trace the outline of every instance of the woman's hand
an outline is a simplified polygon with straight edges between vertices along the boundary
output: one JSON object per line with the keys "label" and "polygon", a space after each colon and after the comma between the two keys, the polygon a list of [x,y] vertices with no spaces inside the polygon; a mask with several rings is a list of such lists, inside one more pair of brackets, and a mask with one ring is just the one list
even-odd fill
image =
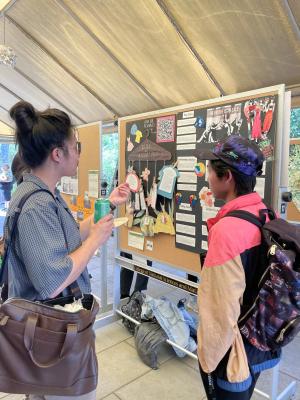
{"label": "woman's hand", "polygon": [[115,205],[117,206],[125,203],[129,197],[130,191],[128,183],[123,183],[113,190],[109,197],[110,202]]}
{"label": "woman's hand", "polygon": [[89,237],[90,238],[94,240],[98,247],[102,245],[108,240],[112,233],[112,231],[114,227],[113,222],[113,218],[112,214],[108,214],[96,223],[91,222],[91,229]]}

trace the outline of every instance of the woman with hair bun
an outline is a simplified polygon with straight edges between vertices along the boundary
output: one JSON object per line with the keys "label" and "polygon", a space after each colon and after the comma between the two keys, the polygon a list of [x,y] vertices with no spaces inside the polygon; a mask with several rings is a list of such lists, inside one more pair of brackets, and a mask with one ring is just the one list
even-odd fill
{"label": "woman with hair bun", "polygon": [[[81,223],[79,227],[56,187],[58,181],[64,176],[72,176],[76,174],[80,152],[80,146],[68,115],[63,111],[50,108],[42,112],[36,111],[31,104],[22,101],[14,105],[10,111],[11,118],[15,121],[16,127],[15,136],[19,149],[20,156],[30,173],[25,173],[11,200],[5,223],[5,234],[11,229],[12,217],[21,200],[26,194],[35,190],[43,189],[47,190],[32,194],[24,204],[17,223],[17,233],[14,237],[14,242],[8,257],[8,297],[17,297],[35,301],[54,298],[62,294],[69,294],[69,285],[76,281],[82,293],[91,293],[91,288],[88,271],[86,267],[96,250],[108,240],[111,235],[113,227],[113,218],[110,213],[94,225],[92,216]],[[110,202],[116,206],[125,203],[129,194],[129,188],[127,184],[121,184],[110,194]],[[81,398],[88,400],[96,398],[96,390],[81,396],[76,396],[77,400]]]}

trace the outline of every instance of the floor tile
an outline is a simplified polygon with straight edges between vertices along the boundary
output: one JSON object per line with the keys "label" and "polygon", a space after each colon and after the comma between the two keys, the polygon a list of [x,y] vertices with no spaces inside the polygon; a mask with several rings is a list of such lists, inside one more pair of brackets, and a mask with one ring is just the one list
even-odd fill
{"label": "floor tile", "polygon": [[199,373],[199,367],[198,360],[191,358],[193,357],[187,356],[183,358],[182,361],[189,366],[194,369]]}
{"label": "floor tile", "polygon": [[175,358],[166,362],[157,370],[152,370],[143,376],[120,389],[115,392],[122,400],[154,400],[199,400],[203,398],[205,394],[200,378],[197,372],[179,360]]}
{"label": "floor tile", "polygon": [[2,394],[6,397],[3,397],[3,400],[20,400],[24,399],[24,395],[22,394],[5,394],[1,393],[2,396]]}
{"label": "floor tile", "polygon": [[[158,364],[160,365],[164,363],[172,358],[176,356],[176,355],[173,349],[169,344],[165,343],[164,345],[164,343],[159,347],[158,352]],[[136,348],[134,339],[133,337],[125,341],[127,343],[133,347],[135,350]]]}
{"label": "floor tile", "polygon": [[119,397],[118,397],[114,394],[112,394],[108,396],[103,399],[104,400],[120,400]]}
{"label": "floor tile", "polygon": [[280,371],[285,373],[295,378],[300,380],[300,357],[295,357],[295,354],[300,355],[300,338],[296,337],[290,344],[283,348],[283,352],[282,361],[280,367]]}
{"label": "floor tile", "polygon": [[[262,373],[257,383],[256,387],[260,390],[270,395],[271,394],[272,374],[272,370],[267,370]],[[294,379],[283,373],[280,373],[279,380],[279,395],[287,386],[287,385],[291,383]],[[297,382],[297,386],[296,397],[293,398],[293,400],[300,400],[300,383],[298,380]],[[263,398],[255,393],[252,398],[252,400],[260,400]]]}
{"label": "floor tile", "polygon": [[123,342],[115,346],[98,354],[99,370],[99,382],[97,392],[97,399],[107,396],[123,386],[131,382],[144,374],[150,370],[139,358],[134,348],[125,342]]}
{"label": "floor tile", "polygon": [[96,330],[96,351],[97,353],[117,344],[131,337],[131,335],[124,326],[118,325],[120,323],[116,322]]}

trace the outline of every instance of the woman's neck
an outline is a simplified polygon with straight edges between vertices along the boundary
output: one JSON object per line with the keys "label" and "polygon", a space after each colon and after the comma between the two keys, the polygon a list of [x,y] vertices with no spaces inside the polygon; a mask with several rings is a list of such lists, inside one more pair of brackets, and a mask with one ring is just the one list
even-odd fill
{"label": "woman's neck", "polygon": [[55,171],[51,170],[51,168],[43,167],[37,167],[39,168],[32,169],[31,173],[36,176],[44,183],[47,185],[52,193],[55,194],[55,190],[57,183],[58,182],[60,178]]}

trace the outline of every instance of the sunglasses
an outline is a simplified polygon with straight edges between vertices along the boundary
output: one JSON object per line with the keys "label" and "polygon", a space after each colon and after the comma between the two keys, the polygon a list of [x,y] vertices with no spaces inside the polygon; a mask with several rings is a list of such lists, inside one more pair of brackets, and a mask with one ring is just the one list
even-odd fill
{"label": "sunglasses", "polygon": [[82,149],[82,146],[80,141],[77,141],[76,144],[76,150],[78,154],[80,154]]}

